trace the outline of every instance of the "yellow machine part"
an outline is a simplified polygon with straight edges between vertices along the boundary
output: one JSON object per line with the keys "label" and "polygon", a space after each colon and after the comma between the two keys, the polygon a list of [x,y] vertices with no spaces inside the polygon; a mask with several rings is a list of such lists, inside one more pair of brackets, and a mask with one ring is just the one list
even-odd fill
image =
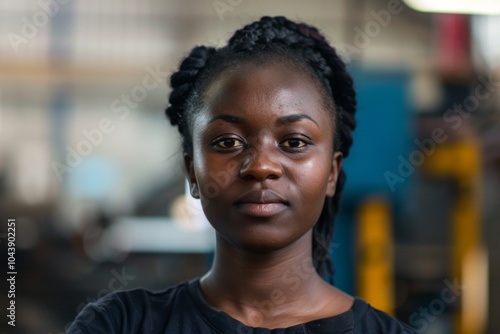
{"label": "yellow machine part", "polygon": [[358,261],[357,262],[357,294],[373,306],[390,314],[394,314],[395,305],[394,286],[394,251],[392,227],[392,215],[391,207],[388,202],[382,198],[376,197],[369,199],[362,203],[358,211],[357,248]]}
{"label": "yellow machine part", "polygon": [[453,209],[451,230],[452,238],[452,277],[462,283],[463,289],[460,309],[456,317],[454,334],[477,334],[484,333],[487,314],[487,254],[484,249],[481,236],[482,232],[480,214],[481,193],[480,188],[481,165],[478,145],[473,138],[468,138],[461,141],[438,146],[435,152],[427,157],[422,167],[422,171],[427,175],[434,177],[453,178],[457,180],[459,187],[456,204]]}

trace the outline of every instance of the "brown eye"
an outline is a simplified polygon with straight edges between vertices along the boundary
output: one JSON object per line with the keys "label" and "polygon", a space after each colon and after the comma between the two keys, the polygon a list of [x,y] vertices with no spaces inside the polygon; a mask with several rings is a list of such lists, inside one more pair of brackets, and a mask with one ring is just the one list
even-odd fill
{"label": "brown eye", "polygon": [[282,142],[282,146],[286,147],[287,148],[299,148],[303,147],[307,145],[307,143],[300,139],[294,138],[290,139],[288,139]]}
{"label": "brown eye", "polygon": [[233,148],[242,146],[243,144],[240,140],[233,138],[224,138],[226,139],[219,140],[216,144],[218,147],[223,148]]}

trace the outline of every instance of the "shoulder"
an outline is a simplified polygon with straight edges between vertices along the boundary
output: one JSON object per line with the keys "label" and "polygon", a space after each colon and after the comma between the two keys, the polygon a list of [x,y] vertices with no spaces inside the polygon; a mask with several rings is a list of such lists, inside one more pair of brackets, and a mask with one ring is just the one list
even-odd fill
{"label": "shoulder", "polygon": [[67,332],[69,334],[100,333],[112,334],[113,333],[130,333],[151,328],[161,315],[164,318],[179,301],[186,300],[178,295],[185,293],[187,281],[178,285],[157,292],[141,288],[113,292],[101,298],[94,302],[88,303],[77,316]]}
{"label": "shoulder", "polygon": [[373,334],[383,333],[386,334],[415,334],[417,331],[386,313],[372,307],[364,301],[362,299],[356,298],[352,308],[354,319],[354,333]]}

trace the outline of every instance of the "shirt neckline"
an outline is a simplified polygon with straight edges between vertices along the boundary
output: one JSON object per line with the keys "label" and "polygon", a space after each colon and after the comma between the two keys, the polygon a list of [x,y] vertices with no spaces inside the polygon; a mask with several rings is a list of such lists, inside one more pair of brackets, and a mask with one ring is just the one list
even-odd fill
{"label": "shirt neckline", "polygon": [[346,334],[353,333],[354,325],[356,319],[365,314],[369,306],[361,300],[356,298],[350,310],[337,315],[304,323],[282,328],[271,329],[259,327],[251,327],[246,325],[224,312],[213,307],[206,302],[201,295],[200,282],[200,278],[188,281],[188,291],[190,297],[208,324],[219,333],[258,334],[277,334],[281,333],[294,334],[305,334],[309,333],[322,334],[331,334],[334,328],[336,333],[341,333]]}

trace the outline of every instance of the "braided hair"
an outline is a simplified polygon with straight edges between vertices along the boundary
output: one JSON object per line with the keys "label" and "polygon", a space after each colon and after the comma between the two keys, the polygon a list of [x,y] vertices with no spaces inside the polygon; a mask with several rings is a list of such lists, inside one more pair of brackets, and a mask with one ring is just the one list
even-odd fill
{"label": "braided hair", "polygon": [[[183,140],[183,149],[185,153],[192,154],[193,144],[190,126],[193,114],[202,106],[202,96],[207,85],[215,80],[219,74],[229,67],[245,62],[275,59],[286,62],[291,62],[313,77],[320,88],[326,105],[334,114],[335,124],[334,149],[347,157],[353,141],[353,133],[355,126],[356,97],[351,76],[346,70],[346,66],[333,47],[329,45],[325,38],[315,27],[302,23],[296,23],[284,17],[262,17],[261,19],[250,24],[235,32],[225,47],[217,49],[204,46],[195,46],[181,63],[179,70],[172,75],[170,82],[172,89],[166,114],[172,125],[177,126]],[[341,195],[346,179],[345,171],[341,169],[337,180],[335,196],[326,198],[321,214],[313,229],[313,260],[317,271],[321,276],[331,278],[333,274],[333,266],[330,256],[329,248],[333,234],[334,219],[339,209]]]}

